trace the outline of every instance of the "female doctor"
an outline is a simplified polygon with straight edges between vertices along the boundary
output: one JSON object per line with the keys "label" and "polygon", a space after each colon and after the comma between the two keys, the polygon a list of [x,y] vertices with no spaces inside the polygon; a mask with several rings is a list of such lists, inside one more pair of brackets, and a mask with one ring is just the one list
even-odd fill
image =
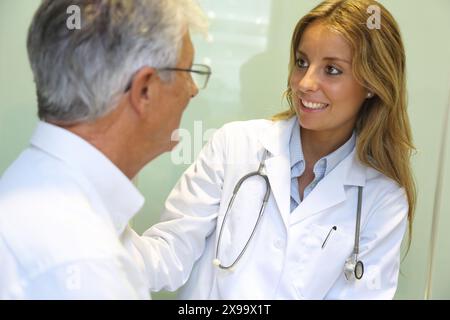
{"label": "female doctor", "polygon": [[[320,4],[298,22],[292,37],[287,94],[290,109],[272,119],[230,123],[218,130],[202,151],[193,165],[184,173],[167,200],[161,222],[146,231],[135,243],[142,256],[149,275],[152,290],[174,290],[184,284],[179,297],[189,299],[392,299],[396,290],[400,263],[400,247],[409,220],[410,230],[415,200],[415,193],[410,164],[412,147],[410,127],[406,109],[405,74],[405,55],[398,27],[394,19],[382,5],[372,0],[329,0]],[[370,29],[367,25],[369,15],[366,8],[375,4],[381,11],[380,29]]]}

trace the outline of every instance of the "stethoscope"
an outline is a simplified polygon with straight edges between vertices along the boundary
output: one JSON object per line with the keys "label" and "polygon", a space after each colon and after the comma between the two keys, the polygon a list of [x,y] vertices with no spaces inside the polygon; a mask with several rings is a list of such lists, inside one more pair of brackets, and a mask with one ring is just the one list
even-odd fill
{"label": "stethoscope", "polygon": [[358,259],[359,250],[360,232],[361,209],[362,203],[362,195],[363,187],[358,185],[358,194],[357,213],[355,229],[355,236],[353,252],[350,256],[346,261],[344,265],[344,274],[347,280],[351,281],[355,279],[359,280],[363,277],[364,271],[364,265],[362,261]]}
{"label": "stethoscope", "polygon": [[[215,258],[213,260],[213,264],[219,268],[224,270],[233,271],[235,266],[242,257],[247,249],[249,244],[255,233],[257,227],[264,213],[264,211],[270,195],[271,189],[268,177],[263,171],[265,167],[265,161],[268,153],[267,149],[263,155],[261,162],[257,171],[249,173],[244,176],[239,180],[234,188],[232,196],[229,202],[220,228],[217,242]],[[252,233],[237,257],[230,265],[223,265],[219,258],[220,250],[220,245],[222,236],[223,228],[226,223],[230,209],[241,186],[247,179],[254,176],[258,176],[264,179],[266,186],[266,190],[256,223],[253,228]],[[361,279],[364,273],[364,265],[362,261],[358,259],[359,249],[360,220],[361,216],[362,196],[362,186],[358,186],[358,199],[354,246],[353,251],[349,258],[345,261],[344,268],[344,274],[347,280]]]}
{"label": "stethoscope", "polygon": [[[241,258],[245,252],[254,234],[263,214],[270,195],[271,189],[268,177],[263,171],[265,167],[265,160],[269,150],[265,150],[264,154],[257,171],[249,173],[242,177],[237,183],[233,191],[233,194],[228,204],[227,210],[226,210],[222,224],[220,228],[217,244],[216,251],[215,259],[213,260],[213,264],[221,269],[233,271],[235,266]],[[220,244],[224,225],[225,225],[228,215],[236,196],[241,186],[245,181],[247,179],[254,176],[258,176],[263,178],[265,182],[266,186],[266,190],[257,220],[250,236],[245,245],[238,256],[232,263],[227,266],[223,265],[219,259]]]}

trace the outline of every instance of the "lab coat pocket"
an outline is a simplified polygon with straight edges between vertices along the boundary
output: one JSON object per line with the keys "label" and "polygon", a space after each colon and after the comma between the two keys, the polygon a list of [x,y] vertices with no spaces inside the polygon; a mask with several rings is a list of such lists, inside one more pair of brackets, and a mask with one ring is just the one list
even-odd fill
{"label": "lab coat pocket", "polygon": [[300,296],[306,299],[323,299],[326,294],[338,277],[342,275],[345,261],[351,253],[354,235],[345,232],[337,226],[310,225],[300,243],[299,249],[301,252],[297,261],[297,266],[294,272],[294,284]]}

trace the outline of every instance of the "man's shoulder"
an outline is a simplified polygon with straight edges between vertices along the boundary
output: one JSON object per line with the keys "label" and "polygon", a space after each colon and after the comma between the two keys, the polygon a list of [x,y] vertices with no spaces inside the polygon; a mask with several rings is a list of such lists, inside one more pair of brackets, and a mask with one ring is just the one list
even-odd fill
{"label": "man's shoulder", "polygon": [[64,163],[39,151],[28,148],[11,165],[0,179],[0,222],[14,226],[33,221],[37,227],[41,226],[43,228],[36,228],[36,233],[48,226],[45,222],[52,221],[64,215],[76,212],[78,216],[89,214],[92,209],[84,185],[81,176],[76,171],[66,167]]}
{"label": "man's shoulder", "polygon": [[108,219],[96,211],[76,174],[54,159],[28,148],[7,170],[0,181],[0,234],[20,265],[24,268],[38,272],[55,264],[59,264],[74,260],[96,258],[115,254],[118,246],[118,238],[111,224]]}
{"label": "man's shoulder", "polygon": [[[17,264],[27,273],[37,274],[58,265],[62,265],[76,261],[84,261],[94,259],[107,259],[122,254],[121,245],[113,227],[105,220],[93,213],[88,212],[77,203],[73,202],[59,208],[48,206],[48,210],[39,209],[27,212],[22,210],[14,211],[8,211],[9,217],[3,214],[0,220],[0,233],[6,245],[15,259]],[[64,210],[72,204],[72,210]],[[0,203],[0,211],[3,207]],[[52,210],[56,208],[61,211]]]}
{"label": "man's shoulder", "polygon": [[70,186],[76,184],[76,180],[73,171],[65,163],[41,150],[33,147],[29,147],[22,152],[19,156],[4,172],[0,179],[0,197],[10,196],[14,191],[22,191],[39,190],[48,187],[52,188],[56,185]]}

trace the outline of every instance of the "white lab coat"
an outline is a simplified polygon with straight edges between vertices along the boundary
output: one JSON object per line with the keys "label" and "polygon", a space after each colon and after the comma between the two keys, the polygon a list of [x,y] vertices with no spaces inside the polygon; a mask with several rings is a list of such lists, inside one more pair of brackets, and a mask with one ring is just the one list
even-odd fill
{"label": "white lab coat", "polygon": [[[299,125],[295,118],[283,121],[257,120],[231,123],[218,130],[199,155],[197,160],[183,175],[167,199],[161,222],[145,232],[142,238],[135,238],[135,245],[141,253],[146,264],[152,290],[175,290],[188,279],[179,296],[186,299],[391,299],[396,291],[400,262],[400,247],[406,229],[408,205],[404,189],[390,179],[373,169],[362,165],[357,159],[355,150],[322,180],[291,214],[290,209],[290,173],[289,140],[293,125]],[[269,151],[265,164],[272,191],[263,217],[245,253],[232,272],[219,269],[213,265],[219,232],[230,197],[237,182],[242,176],[257,169],[265,149]],[[220,258],[223,264],[230,264],[241,251],[255,223],[264,190],[264,182],[259,178],[253,178],[243,185],[224,226],[220,249]],[[365,274],[361,280],[348,282],[343,273],[344,263],[353,250],[358,186],[364,186],[363,193],[359,258],[365,263]],[[338,227],[330,236],[324,248],[322,244],[333,226]]]}

